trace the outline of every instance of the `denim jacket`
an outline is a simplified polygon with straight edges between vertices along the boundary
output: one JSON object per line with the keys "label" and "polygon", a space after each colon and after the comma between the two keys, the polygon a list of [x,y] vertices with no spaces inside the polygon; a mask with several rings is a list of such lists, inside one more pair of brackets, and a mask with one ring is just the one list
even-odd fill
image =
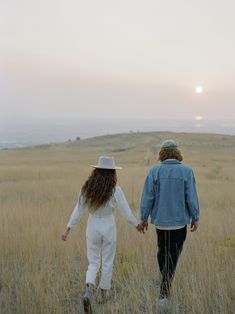
{"label": "denim jacket", "polygon": [[198,221],[200,213],[195,180],[193,172],[191,168],[182,164],[177,160],[173,159],[169,159],[162,162],[162,163],[151,168],[145,182],[141,202],[141,219],[146,221],[150,215],[151,219],[151,223],[156,225],[167,226],[179,226],[189,224],[191,220]]}

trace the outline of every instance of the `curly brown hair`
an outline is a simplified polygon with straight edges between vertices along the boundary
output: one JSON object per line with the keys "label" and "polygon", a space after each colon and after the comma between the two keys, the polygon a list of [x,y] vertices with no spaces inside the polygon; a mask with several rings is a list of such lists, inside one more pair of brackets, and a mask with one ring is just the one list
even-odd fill
{"label": "curly brown hair", "polygon": [[102,206],[106,204],[111,197],[113,193],[113,189],[114,189],[117,183],[117,179],[116,170],[112,170],[102,169],[98,168],[94,169],[89,177],[84,184],[82,188],[81,192],[85,199],[86,204],[88,207],[90,211],[94,211]]}
{"label": "curly brown hair", "polygon": [[175,159],[179,161],[181,161],[183,160],[183,156],[180,150],[176,148],[168,149],[170,148],[162,148],[159,153],[158,157],[158,161],[160,161],[162,162],[167,159]]}

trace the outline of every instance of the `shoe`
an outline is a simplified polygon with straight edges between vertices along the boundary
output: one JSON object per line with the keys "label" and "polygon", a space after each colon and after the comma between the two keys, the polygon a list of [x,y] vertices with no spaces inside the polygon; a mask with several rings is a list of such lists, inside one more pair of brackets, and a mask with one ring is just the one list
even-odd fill
{"label": "shoe", "polygon": [[164,306],[169,304],[169,299],[167,298],[163,298],[159,299],[158,303],[160,306]]}
{"label": "shoe", "polygon": [[161,313],[167,313],[169,310],[171,306],[170,300],[167,298],[160,298],[158,301],[158,303],[160,310]]}
{"label": "shoe", "polygon": [[92,309],[91,304],[93,293],[93,285],[89,284],[87,284],[85,290],[85,291],[82,297],[83,304],[85,313],[89,313],[90,314],[92,313]]}

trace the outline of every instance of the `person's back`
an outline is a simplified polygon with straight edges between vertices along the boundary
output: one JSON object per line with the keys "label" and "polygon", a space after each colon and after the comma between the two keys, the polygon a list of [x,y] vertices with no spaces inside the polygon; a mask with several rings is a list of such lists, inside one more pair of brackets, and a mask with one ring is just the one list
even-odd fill
{"label": "person's back", "polygon": [[[198,221],[198,213],[194,208],[198,208],[197,197],[192,191],[195,181],[192,169],[185,165],[181,164],[181,162],[175,159],[166,159],[159,165],[155,166],[150,170],[149,175],[153,183],[155,191],[155,196],[151,214],[151,222],[156,225],[182,225],[189,224],[191,218]],[[143,199],[147,196],[143,193]]]}
{"label": "person's back", "polygon": [[162,163],[151,168],[145,181],[141,202],[141,225],[143,229],[148,228],[148,217],[151,216],[151,223],[155,225],[157,234],[158,244],[158,262],[160,271],[162,275],[162,279],[159,298],[159,305],[163,305],[167,304],[170,293],[171,283],[175,272],[178,259],[183,247],[187,232],[187,226],[191,221],[191,231],[195,231],[198,227],[199,215],[199,207],[194,175],[191,168],[182,164],[183,157],[178,147],[177,143],[173,140],[167,140],[162,144],[158,159]]}
{"label": "person's back", "polygon": [[116,169],[122,169],[115,166],[114,158],[107,156],[101,156],[97,165],[91,165],[94,169],[88,179],[85,181],[79,194],[78,201],[71,215],[67,225],[67,229],[62,236],[62,240],[67,241],[70,230],[75,227],[78,222],[81,218],[85,208],[87,207],[89,211],[86,233],[87,243],[87,256],[89,264],[86,276],[86,285],[84,293],[82,297],[85,312],[90,313],[92,296],[95,289],[97,273],[101,265],[101,272],[99,286],[103,301],[107,299],[108,292],[111,287],[111,283],[114,259],[116,251],[116,226],[113,211],[116,206],[122,215],[128,223],[134,227],[139,231],[142,231],[137,220],[133,214],[122,190],[117,184],[117,180]]}
{"label": "person's back", "polygon": [[[89,215],[93,217],[102,218],[112,216],[115,208],[119,208],[118,209],[122,217],[130,224],[136,227],[137,226],[135,218],[134,218],[132,213],[129,209],[129,206],[127,202],[124,194],[123,191],[119,185],[116,185],[113,190],[112,194],[109,200],[102,206],[98,208],[91,208],[89,214]],[[85,201],[83,196],[81,194],[81,199]]]}

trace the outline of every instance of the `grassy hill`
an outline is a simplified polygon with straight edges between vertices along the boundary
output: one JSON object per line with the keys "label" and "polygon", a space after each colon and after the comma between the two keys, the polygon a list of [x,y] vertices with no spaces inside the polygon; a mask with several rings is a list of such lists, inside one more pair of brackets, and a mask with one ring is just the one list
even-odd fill
{"label": "grassy hill", "polygon": [[[234,263],[235,253],[235,196],[234,192],[235,162],[235,136],[160,132],[109,135],[66,143],[39,146],[15,150],[0,151],[0,228],[1,232],[0,243],[0,269],[3,301],[2,308],[3,313],[83,313],[80,300],[80,296],[84,287],[85,272],[87,267],[85,237],[87,212],[83,217],[67,243],[63,243],[60,238],[73,208],[77,200],[77,196],[82,184],[91,171],[90,164],[96,163],[99,155],[113,155],[117,164],[124,168],[118,172],[119,181],[137,218],[143,184],[149,167],[155,163],[160,144],[164,139],[173,138],[178,141],[183,152],[185,163],[193,167],[197,182],[202,217],[199,230],[193,235],[189,231],[173,285],[173,297],[176,304],[172,313],[235,313]],[[118,232],[118,245],[113,280],[112,300],[106,305],[102,306],[95,304],[96,309],[95,313],[157,313],[158,279],[159,275],[156,258],[156,235],[153,225],[146,235],[140,235],[134,230],[116,213]]]}

